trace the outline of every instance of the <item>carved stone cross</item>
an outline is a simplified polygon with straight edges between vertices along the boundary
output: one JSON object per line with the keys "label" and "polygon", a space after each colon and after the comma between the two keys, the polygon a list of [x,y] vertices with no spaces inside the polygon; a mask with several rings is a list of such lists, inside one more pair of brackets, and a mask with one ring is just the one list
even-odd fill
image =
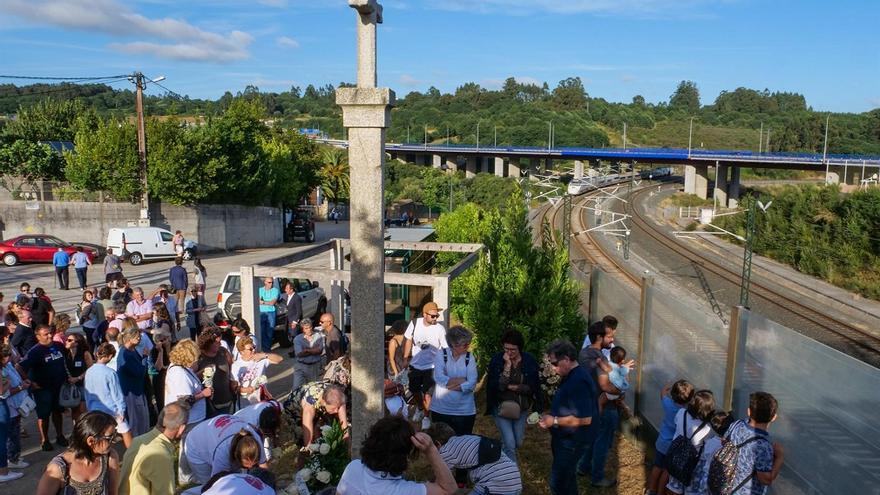
{"label": "carved stone cross", "polygon": [[358,58],[357,87],[362,88],[375,88],[377,84],[377,71],[376,66],[377,54],[377,24],[382,23],[382,7],[377,0],[349,0],[349,6],[357,10],[359,14],[357,27],[358,47]]}

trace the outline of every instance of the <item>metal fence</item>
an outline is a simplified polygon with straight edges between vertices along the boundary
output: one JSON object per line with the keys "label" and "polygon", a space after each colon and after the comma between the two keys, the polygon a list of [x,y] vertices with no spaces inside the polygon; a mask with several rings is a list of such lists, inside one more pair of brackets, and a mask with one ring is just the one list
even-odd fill
{"label": "metal fence", "polygon": [[714,391],[719,408],[732,409],[738,418],[745,418],[749,393],[760,390],[772,393],[779,400],[779,414],[770,431],[772,439],[784,445],[786,454],[784,469],[772,488],[775,494],[822,494],[837,493],[880,494],[880,370],[806,337],[759,314],[741,307],[731,308],[730,325],[725,325],[716,317],[664,288],[655,287],[652,278],[644,278],[641,288],[635,288],[594,267],[588,275],[590,322],[609,314],[616,316],[621,324],[615,338],[638,362],[628,403],[658,430],[663,416],[659,393],[665,384],[684,377],[698,387]]}

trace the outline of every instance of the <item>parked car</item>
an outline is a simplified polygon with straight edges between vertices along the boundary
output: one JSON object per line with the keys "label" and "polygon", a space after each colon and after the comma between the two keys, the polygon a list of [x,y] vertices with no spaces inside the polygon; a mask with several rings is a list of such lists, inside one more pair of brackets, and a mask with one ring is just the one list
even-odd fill
{"label": "parked car", "polygon": [[[176,257],[172,241],[173,235],[170,231],[156,227],[128,227],[124,228],[111,228],[108,233],[107,242],[107,247],[113,249],[115,254],[121,253],[134,266],[142,264],[145,260],[172,259]],[[191,241],[185,241],[183,259],[188,261],[196,257],[197,245]]]}
{"label": "parked car", "polygon": [[[224,318],[231,320],[241,316],[241,277],[239,272],[230,272],[225,276],[217,296],[217,306]],[[316,323],[319,319],[319,315],[327,311],[327,300],[324,290],[320,288],[318,283],[302,278],[297,279],[290,279],[296,288],[296,292],[302,299],[303,316],[312,318]],[[283,347],[290,347],[292,343],[287,331],[287,308],[282,296],[276,303],[276,324],[274,341],[279,343]],[[275,277],[273,286],[279,289],[283,297],[283,286],[288,279]]]}
{"label": "parked car", "polygon": [[91,262],[99,256],[99,251],[86,245],[72,244],[50,235],[36,234],[15,237],[0,243],[0,256],[6,266],[13,266],[21,262],[52,262],[53,258],[59,247],[71,255],[76,252],[78,247],[82,247]]}
{"label": "parked car", "polygon": [[284,231],[284,242],[291,242],[298,238],[303,239],[306,243],[311,243],[315,241],[315,224],[311,217],[311,213],[310,209],[300,208],[287,212],[292,215],[290,220],[287,224]]}

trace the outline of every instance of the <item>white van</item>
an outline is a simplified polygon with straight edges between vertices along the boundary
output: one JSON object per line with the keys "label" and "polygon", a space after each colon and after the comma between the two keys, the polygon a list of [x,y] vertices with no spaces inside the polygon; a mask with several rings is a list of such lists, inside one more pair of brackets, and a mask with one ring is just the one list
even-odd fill
{"label": "white van", "polygon": [[[156,227],[128,227],[124,228],[113,228],[109,230],[107,240],[107,249],[113,249],[114,254],[124,254],[131,265],[140,265],[144,260],[163,259],[172,259],[176,257],[172,241],[173,235],[170,231]],[[183,259],[189,260],[195,257],[195,244],[186,240]]]}

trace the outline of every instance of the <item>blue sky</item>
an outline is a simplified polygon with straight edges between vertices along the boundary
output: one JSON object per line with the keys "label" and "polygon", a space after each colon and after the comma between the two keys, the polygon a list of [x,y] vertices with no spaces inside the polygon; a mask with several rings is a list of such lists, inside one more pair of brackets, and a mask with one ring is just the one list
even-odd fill
{"label": "blue sky", "polygon": [[[880,107],[880,39],[876,32],[880,15],[880,2],[871,0],[545,0],[388,0],[384,2],[385,20],[379,31],[379,82],[401,95],[435,86],[446,93],[471,80],[494,90],[510,75],[521,81],[548,82],[551,88],[566,77],[580,76],[591,96],[627,102],[638,93],[651,102],[666,101],[681,79],[696,81],[704,104],[712,102],[719,92],[740,87],[801,92],[815,110],[861,112]],[[193,97],[216,98],[228,90],[236,93],[250,83],[264,90],[281,91],[293,86],[334,84],[355,79],[355,13],[341,0],[0,0],[0,73],[39,76],[101,76],[143,71],[148,77],[166,76],[165,87]]]}

